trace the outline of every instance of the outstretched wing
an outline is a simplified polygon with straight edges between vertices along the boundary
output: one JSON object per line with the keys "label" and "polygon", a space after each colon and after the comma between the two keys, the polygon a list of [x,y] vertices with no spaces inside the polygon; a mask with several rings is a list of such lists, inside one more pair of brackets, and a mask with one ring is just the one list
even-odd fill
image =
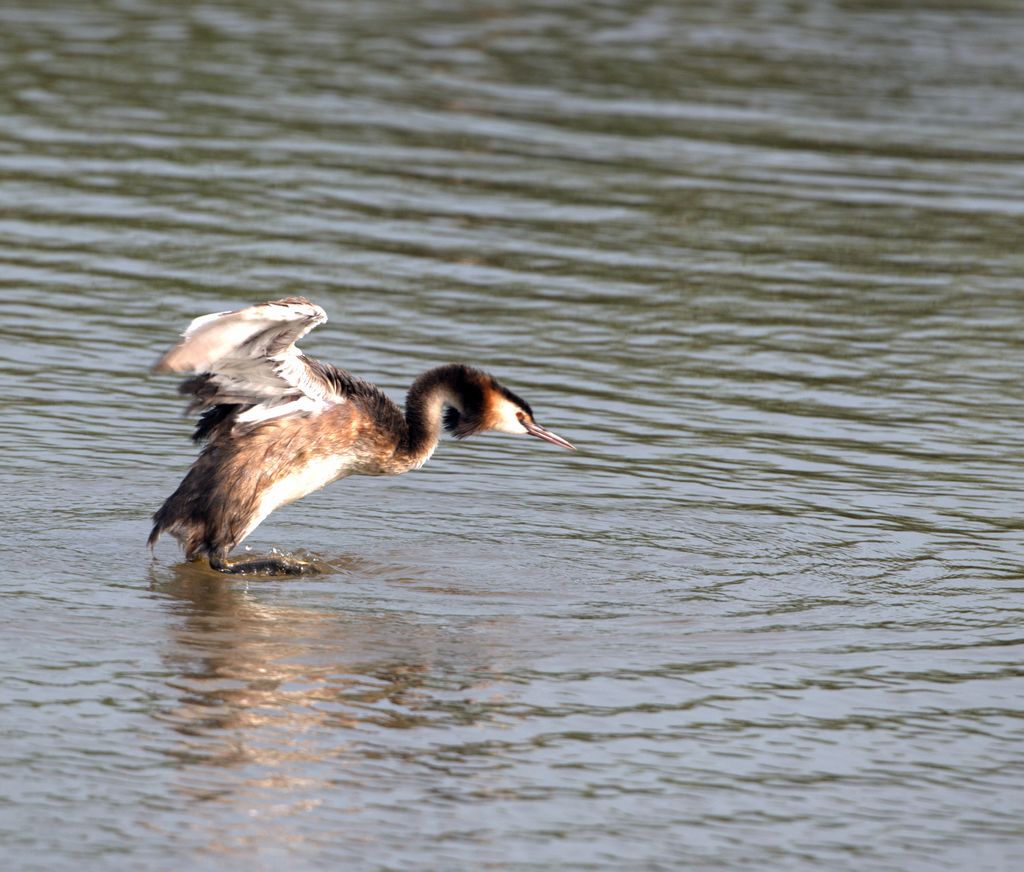
{"label": "outstretched wing", "polygon": [[233,311],[210,314],[194,319],[184,334],[182,341],[163,356],[154,367],[155,371],[196,374],[181,385],[182,393],[194,395],[187,412],[201,411],[217,406],[234,406],[239,423],[253,423],[293,412],[316,411],[341,399],[331,381],[323,376],[323,368],[305,357],[293,343],[327,319],[324,310],[303,297],[290,297]]}

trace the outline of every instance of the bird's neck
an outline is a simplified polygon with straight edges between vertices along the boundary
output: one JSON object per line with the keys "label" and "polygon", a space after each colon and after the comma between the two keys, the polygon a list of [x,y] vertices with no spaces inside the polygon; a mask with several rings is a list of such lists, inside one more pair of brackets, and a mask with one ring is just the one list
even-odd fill
{"label": "bird's neck", "polygon": [[444,407],[448,406],[464,414],[468,405],[478,404],[475,394],[479,393],[478,380],[481,374],[469,367],[459,364],[449,364],[426,371],[414,381],[407,394],[405,409],[406,433],[398,452],[409,468],[419,468],[430,458],[440,438]]}

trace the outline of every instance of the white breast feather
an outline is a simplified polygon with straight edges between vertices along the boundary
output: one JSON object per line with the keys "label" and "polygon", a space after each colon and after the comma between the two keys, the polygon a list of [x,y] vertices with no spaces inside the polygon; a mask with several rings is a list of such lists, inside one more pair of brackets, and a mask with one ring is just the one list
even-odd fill
{"label": "white breast feather", "polygon": [[353,465],[352,458],[338,456],[314,461],[277,481],[262,495],[257,513],[246,529],[242,539],[246,537],[273,511],[279,507],[297,500],[349,474]]}

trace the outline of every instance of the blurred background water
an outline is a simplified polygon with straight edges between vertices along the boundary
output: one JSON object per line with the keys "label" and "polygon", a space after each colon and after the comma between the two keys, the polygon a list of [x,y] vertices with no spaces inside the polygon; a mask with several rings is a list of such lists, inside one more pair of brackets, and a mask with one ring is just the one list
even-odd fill
{"label": "blurred background water", "polygon": [[[1017,869],[1024,860],[1022,469],[1024,8],[1012,2],[539,2],[153,2],[7,3],[0,5],[0,366],[3,393],[0,837],[6,869]],[[152,559],[144,547],[151,515],[194,456],[174,382],[147,369],[194,315],[302,293],[326,308],[332,320],[302,342],[306,351],[376,381],[397,399],[422,368],[455,359],[486,367],[532,403],[540,421],[578,444],[578,455],[498,435],[442,446],[424,471],[397,479],[350,479],[275,514],[249,539],[253,551],[309,551],[335,571],[305,580],[221,579],[162,541]]]}

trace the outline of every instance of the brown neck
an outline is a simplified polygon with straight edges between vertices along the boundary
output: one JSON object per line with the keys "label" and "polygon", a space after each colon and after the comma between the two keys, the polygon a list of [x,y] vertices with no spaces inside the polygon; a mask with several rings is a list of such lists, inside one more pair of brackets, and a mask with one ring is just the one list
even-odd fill
{"label": "brown neck", "polygon": [[[479,371],[461,364],[447,364],[426,371],[414,381],[407,394],[405,410],[406,434],[398,452],[411,469],[420,466],[430,458],[440,438],[443,409],[446,405],[456,410],[465,419],[477,417],[482,401],[481,378],[488,378]],[[469,435],[462,433],[457,430],[456,435]]]}

